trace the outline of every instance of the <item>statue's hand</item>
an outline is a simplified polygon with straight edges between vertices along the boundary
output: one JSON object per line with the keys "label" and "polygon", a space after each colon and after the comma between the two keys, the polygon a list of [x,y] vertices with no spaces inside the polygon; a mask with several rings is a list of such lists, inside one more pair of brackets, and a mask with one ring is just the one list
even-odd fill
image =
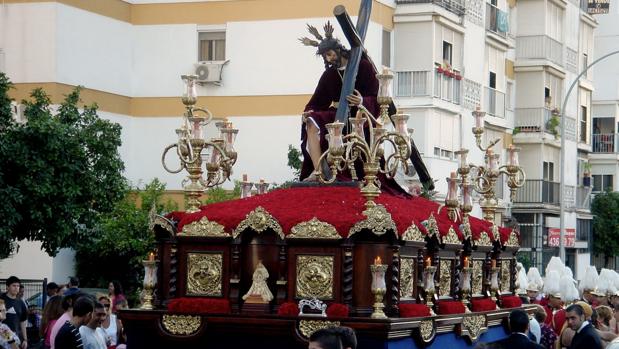
{"label": "statue's hand", "polygon": [[308,117],[312,115],[310,114],[314,111],[312,110],[308,110],[310,111],[303,112],[302,115],[302,121],[305,123],[306,122]]}
{"label": "statue's hand", "polygon": [[355,89],[353,93],[353,94],[347,96],[346,98],[350,105],[353,106],[358,106],[362,104],[363,100],[363,99],[359,91]]}

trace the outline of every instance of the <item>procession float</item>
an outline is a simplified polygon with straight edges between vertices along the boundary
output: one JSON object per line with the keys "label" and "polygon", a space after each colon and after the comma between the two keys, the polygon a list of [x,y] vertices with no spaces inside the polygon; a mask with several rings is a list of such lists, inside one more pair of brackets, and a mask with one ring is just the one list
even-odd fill
{"label": "procession float", "polygon": [[[187,199],[187,211],[151,216],[151,228],[157,239],[157,249],[145,260],[144,301],[141,307],[120,312],[130,348],[306,348],[309,335],[315,330],[331,326],[349,326],[356,331],[360,348],[462,348],[506,337],[506,319],[511,309],[523,306],[519,294],[527,286],[518,284],[515,253],[519,250],[519,236],[513,228],[500,227],[494,190],[497,179],[505,175],[512,197],[524,181],[524,174],[518,163],[518,149],[509,146],[507,163],[502,166],[492,148],[497,142],[482,146],[484,112],[472,112],[478,120],[473,130],[478,148],[486,154],[484,165],[469,164],[465,148],[458,152],[459,169],[447,177],[448,189],[444,202],[438,203],[420,196],[393,195],[381,190],[381,180],[393,178],[398,170],[411,174],[413,145],[406,123],[409,116],[389,113],[390,72],[378,73],[380,115],[362,112],[345,126],[349,112],[345,97],[340,99],[335,122],[328,125],[328,148],[320,158],[324,168],[317,172],[319,183],[299,182],[289,188],[266,191],[267,183],[257,183],[254,195],[247,179],[241,183],[242,198],[203,206],[199,200],[206,188],[219,185],[229,178],[237,158],[233,143],[238,132],[227,120],[217,122],[218,134],[212,138],[204,137],[205,127],[212,119],[208,110],[195,107],[197,99],[194,76],[182,76],[187,87],[182,100],[186,107],[182,126],[177,130],[178,142],[167,147],[162,158],[166,170],[176,173],[186,170],[189,174],[184,188]],[[338,5],[334,12],[352,48],[342,87],[342,97],[351,94],[358,62],[372,1],[362,1],[357,26],[352,26],[344,8]],[[478,192],[484,219],[471,216],[474,194]],[[172,170],[165,164],[166,157],[176,153],[182,166]],[[347,173],[351,180],[339,181],[339,173]]]}

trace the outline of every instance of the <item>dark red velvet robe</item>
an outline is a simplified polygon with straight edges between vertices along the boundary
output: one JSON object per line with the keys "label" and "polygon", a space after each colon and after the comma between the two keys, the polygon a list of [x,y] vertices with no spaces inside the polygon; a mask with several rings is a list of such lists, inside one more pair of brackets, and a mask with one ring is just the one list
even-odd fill
{"label": "dark red velvet robe", "polygon": [[[328,68],[323,73],[312,97],[306,106],[305,111],[311,111],[310,117],[320,129],[320,146],[323,153],[328,149],[327,133],[326,124],[335,122],[336,108],[332,107],[332,102],[339,102],[344,71],[339,71],[335,68]],[[361,58],[355,84],[355,88],[361,95],[363,99],[363,104],[375,117],[379,117],[380,107],[377,102],[379,83],[376,77],[376,72],[373,66],[365,56]],[[300,181],[309,176],[314,170],[310,155],[307,151],[307,133],[305,124],[303,123],[301,133],[301,148],[303,155],[303,163],[300,176]],[[399,195],[409,195],[393,180],[388,180],[383,175],[379,175],[383,192]],[[349,180],[351,176],[343,175],[338,175],[339,180]],[[351,107],[351,116],[356,115],[357,107]],[[362,171],[357,170],[359,178],[362,178]]]}

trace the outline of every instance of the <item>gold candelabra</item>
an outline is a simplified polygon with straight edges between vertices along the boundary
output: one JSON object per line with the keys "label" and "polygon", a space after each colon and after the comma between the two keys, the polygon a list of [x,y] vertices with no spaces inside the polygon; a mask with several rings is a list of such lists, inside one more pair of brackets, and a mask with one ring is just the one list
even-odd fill
{"label": "gold candelabra", "polygon": [[468,148],[455,152],[459,159],[459,165],[457,173],[460,177],[458,181],[454,172],[448,180],[449,188],[455,187],[459,181],[462,195],[462,204],[459,203],[455,190],[449,190],[445,203],[451,219],[455,220],[459,205],[465,217],[472,210],[472,190],[481,194],[480,205],[482,209],[484,219],[493,222],[495,221],[495,214],[498,207],[498,202],[495,192],[495,187],[498,177],[503,174],[507,176],[507,184],[510,189],[510,200],[515,200],[516,190],[524,185],[526,177],[524,172],[518,161],[518,154],[520,149],[512,145],[508,146],[508,160],[506,165],[499,165],[500,155],[494,153],[492,148],[501,140],[497,138],[484,147],[481,139],[484,132],[484,113],[478,107],[472,113],[475,119],[475,125],[472,129],[478,148],[485,153],[485,164],[480,166],[467,163]]}
{"label": "gold candelabra", "polygon": [[[349,170],[353,179],[358,179],[355,169],[355,162],[359,161],[363,163],[364,178],[360,193],[366,198],[366,207],[369,209],[375,206],[374,199],[380,195],[380,184],[377,178],[378,174],[382,173],[389,178],[393,178],[400,166],[408,175],[410,170],[407,162],[411,154],[409,131],[407,127],[408,115],[402,114],[396,114],[391,117],[395,125],[395,131],[388,131],[385,127],[390,119],[388,109],[392,99],[390,95],[390,85],[393,75],[386,70],[381,74],[376,74],[379,81],[379,89],[377,101],[380,105],[380,114],[378,119],[360,104],[357,116],[349,118],[350,128],[349,134],[343,136],[344,123],[338,122],[327,124],[329,149],[320,156],[320,163],[326,161],[330,170],[331,174],[323,174],[319,168],[315,170],[316,177],[323,183],[331,183],[335,181],[337,172]],[[384,154],[384,143],[390,143],[395,151],[382,161]],[[367,138],[365,133],[367,127],[369,134]]]}
{"label": "gold candelabra", "polygon": [[[178,137],[177,143],[168,145],[164,150],[161,161],[165,170],[171,173],[178,173],[185,169],[189,174],[187,179],[183,181],[183,187],[187,201],[187,212],[197,212],[201,204],[199,198],[204,192],[206,188],[221,184],[231,176],[233,166],[237,158],[237,154],[233,147],[238,130],[233,128],[232,123],[226,120],[216,123],[220,135],[209,140],[205,138],[204,127],[212,121],[212,114],[208,109],[195,107],[197,100],[196,75],[182,75],[181,77],[185,84],[182,101],[186,109],[181,127],[175,130]],[[179,169],[170,170],[165,161],[167,153],[175,147],[180,163]],[[203,177],[202,162],[206,162],[205,166],[207,173],[207,178]]]}

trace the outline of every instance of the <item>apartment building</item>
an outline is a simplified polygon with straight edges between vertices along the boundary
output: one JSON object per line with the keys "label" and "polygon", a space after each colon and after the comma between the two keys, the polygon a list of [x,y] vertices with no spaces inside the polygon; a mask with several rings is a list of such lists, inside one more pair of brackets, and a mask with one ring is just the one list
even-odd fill
{"label": "apartment building", "polygon": [[[619,190],[619,148],[618,144],[619,120],[619,89],[617,77],[619,73],[619,67],[616,63],[619,55],[613,55],[606,59],[601,61],[592,68],[595,76],[592,106],[592,151],[589,157],[590,161],[593,193],[609,190],[615,191]],[[608,14],[598,16],[599,25],[594,34],[595,58],[599,58],[603,56],[619,50],[619,29],[616,24],[619,19],[619,1],[611,0]],[[596,263],[603,266],[603,255]],[[615,268],[617,268],[617,258],[615,258]]]}
{"label": "apartment building", "polygon": [[[306,22],[320,28],[329,19],[336,25],[335,36],[344,38],[332,15],[333,6],[343,3],[354,20],[360,0],[316,1],[294,0],[217,1],[145,0],[110,0],[105,6],[63,1],[28,2],[6,0],[0,7],[0,70],[6,72],[17,87],[12,96],[19,101],[35,86],[44,86],[56,103],[74,86],[84,85],[84,101],[98,101],[101,115],[123,125],[121,154],[126,164],[126,176],[135,184],[161,179],[170,191],[180,192],[184,174],[165,173],[160,163],[163,148],[174,141],[183,111],[181,74],[198,73],[204,82],[199,88],[199,106],[207,107],[218,118],[228,117],[240,130],[236,145],[239,157],[232,180],[248,174],[250,179],[280,183],[293,178],[285,157],[289,144],[299,145],[300,114],[325,67],[312,48],[300,45],[297,38],[305,35]],[[462,148],[469,149],[469,162],[484,165],[484,153],[477,146],[471,129],[476,123],[471,113],[479,106],[485,113],[482,146],[498,138],[494,151],[506,162],[506,148],[512,143],[522,148],[520,158],[528,179],[512,204],[504,178],[495,187],[500,207],[495,220],[513,216],[522,224],[524,254],[539,267],[557,249],[547,247],[549,231],[558,227],[559,143],[550,124],[550,110],[561,103],[568,84],[593,52],[593,31],[598,23],[571,0],[375,0],[365,45],[375,64],[394,70],[394,99],[400,110],[412,116],[409,120],[418,147],[437,184],[439,201],[446,194],[446,177],[459,166],[455,153]],[[568,264],[585,257],[591,217],[588,210],[587,192],[581,182],[586,155],[592,150],[591,119],[592,73],[573,91],[566,110],[567,138],[568,228],[577,230],[577,244],[570,248]],[[482,215],[478,206],[472,214]]]}
{"label": "apartment building", "polygon": [[[593,33],[598,21],[586,12],[586,2],[554,0],[538,1],[522,0],[517,4],[516,59],[514,65],[514,75],[516,80],[515,129],[513,141],[522,148],[521,163],[527,170],[527,181],[514,202],[513,214],[522,225],[524,244],[530,247],[530,258],[538,267],[545,265],[551,256],[557,254],[559,227],[560,182],[561,170],[565,171],[565,189],[564,194],[566,238],[566,265],[572,267],[578,277],[590,260],[589,247],[591,230],[590,193],[584,174],[588,157],[591,150],[591,99],[593,88],[593,72],[584,75],[568,97],[565,110],[558,112],[564,102],[568,88],[593,55]],[[561,164],[561,137],[565,137],[565,164]],[[565,135],[560,134],[560,117],[564,117]]]}

